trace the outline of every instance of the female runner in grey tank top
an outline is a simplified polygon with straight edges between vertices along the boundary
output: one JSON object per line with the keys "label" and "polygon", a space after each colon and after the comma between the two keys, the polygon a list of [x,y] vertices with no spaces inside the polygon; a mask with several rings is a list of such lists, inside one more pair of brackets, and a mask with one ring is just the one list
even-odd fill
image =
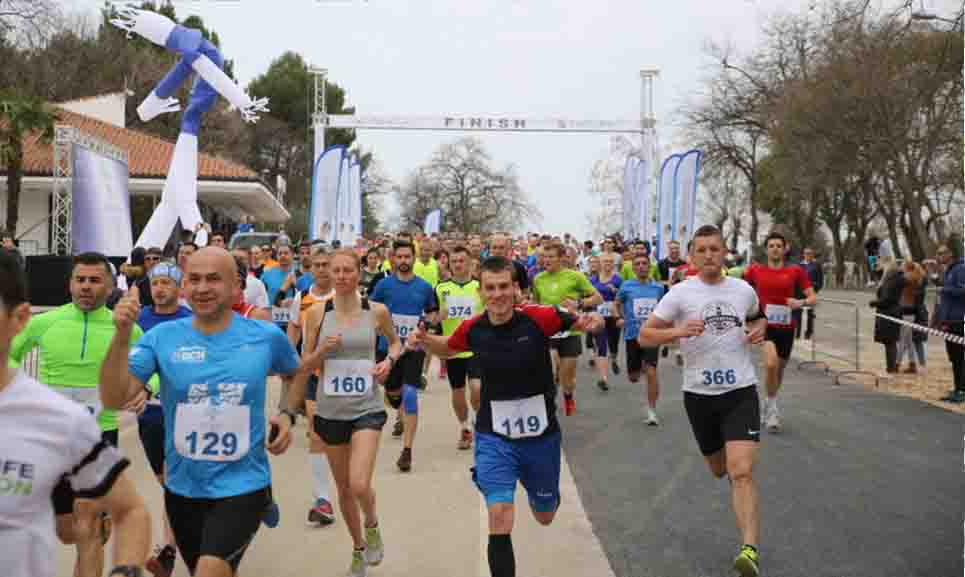
{"label": "female runner in grey tank top", "polygon": [[[367,566],[381,564],[384,548],[378,525],[372,480],[382,428],[387,420],[380,384],[388,377],[393,363],[400,355],[401,343],[394,329],[388,309],[382,304],[369,302],[359,295],[360,260],[350,249],[334,252],[330,262],[331,276],[334,282],[335,296],[326,303],[323,316],[312,315],[306,320],[303,354],[322,350],[324,359],[317,389],[314,429],[325,443],[325,450],[337,488],[340,509],[354,544],[349,577],[365,577]],[[376,338],[379,334],[389,340],[389,355],[383,362],[375,364]],[[306,378],[300,378],[293,388],[294,396],[289,403],[298,406],[304,401]],[[363,536],[361,515],[365,517],[365,531]]]}

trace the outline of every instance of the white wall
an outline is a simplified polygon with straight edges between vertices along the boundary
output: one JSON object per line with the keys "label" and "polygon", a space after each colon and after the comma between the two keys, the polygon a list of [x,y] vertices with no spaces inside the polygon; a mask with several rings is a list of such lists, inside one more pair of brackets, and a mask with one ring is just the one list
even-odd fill
{"label": "white wall", "polygon": [[[20,237],[27,228],[31,227],[41,220],[44,221],[19,240],[25,255],[49,253],[48,239],[49,223],[47,219],[49,212],[50,187],[38,187],[24,182],[20,197],[19,214],[16,236]],[[0,183],[0,207],[2,207],[2,220],[0,220],[0,229],[6,223],[6,188],[5,183]]]}

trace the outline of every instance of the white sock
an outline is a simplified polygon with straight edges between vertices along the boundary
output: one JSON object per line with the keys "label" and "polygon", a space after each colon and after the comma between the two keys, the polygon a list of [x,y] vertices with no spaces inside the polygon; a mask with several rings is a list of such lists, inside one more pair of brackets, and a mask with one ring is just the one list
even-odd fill
{"label": "white sock", "polygon": [[313,493],[316,500],[321,499],[329,500],[328,486],[328,482],[330,475],[330,466],[326,457],[321,454],[310,454],[310,460],[312,472],[312,479]]}
{"label": "white sock", "polygon": [[768,408],[769,412],[773,411],[777,411],[777,397],[776,395],[772,397],[768,397]]}

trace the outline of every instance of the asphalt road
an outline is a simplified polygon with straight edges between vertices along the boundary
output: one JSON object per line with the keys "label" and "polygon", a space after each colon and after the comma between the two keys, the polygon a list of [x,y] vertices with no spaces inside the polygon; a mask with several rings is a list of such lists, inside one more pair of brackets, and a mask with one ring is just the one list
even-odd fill
{"label": "asphalt road", "polygon": [[[965,418],[910,399],[884,395],[853,387],[835,387],[825,375],[795,371],[789,366],[781,401],[786,430],[780,435],[763,434],[755,475],[760,493],[762,570],[767,577],[950,577],[963,574],[963,518],[965,495],[962,455]],[[665,361],[659,370],[664,392],[658,409],[663,422],[658,429],[643,424],[640,385],[631,386],[623,376],[610,378],[612,390],[603,394],[587,384],[578,389],[578,416],[563,419],[565,453],[589,518],[616,577],[713,577],[733,575],[730,564],[740,544],[730,503],[729,484],[711,476],[696,446],[683,408],[680,370]],[[586,368],[581,370],[581,383],[594,382]]]}

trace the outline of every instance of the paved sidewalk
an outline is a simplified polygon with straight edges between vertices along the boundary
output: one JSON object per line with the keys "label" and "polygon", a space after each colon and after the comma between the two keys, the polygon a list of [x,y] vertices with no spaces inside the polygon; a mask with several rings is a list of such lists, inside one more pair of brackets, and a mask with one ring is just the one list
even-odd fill
{"label": "paved sidewalk", "polygon": [[[391,437],[392,415],[384,431],[374,480],[387,554],[383,565],[370,569],[370,576],[427,577],[488,576],[486,516],[482,501],[469,475],[473,452],[456,450],[457,426],[451,410],[448,382],[434,379],[420,401],[421,423],[415,446],[413,472],[400,474],[395,465],[402,442]],[[281,525],[274,530],[261,527],[238,572],[243,577],[332,577],[345,575],[351,556],[351,541],[340,517],[332,527],[320,529],[306,528],[305,521],[310,500],[310,472],[307,458],[304,419],[296,427],[296,440],[286,454],[272,460],[275,495],[281,507]],[[532,518],[524,493],[517,493],[516,527],[513,534],[519,577],[607,577],[613,574],[591,528],[569,469],[564,458],[562,483],[563,503],[556,521],[551,527],[541,527]],[[121,436],[121,449],[134,461],[130,472],[155,518],[155,544],[160,533],[161,489],[151,475],[134,428],[129,427]],[[58,546],[58,575],[69,577],[74,557],[73,548]],[[184,577],[188,573],[179,558],[176,577]],[[276,406],[277,386],[269,406]]]}

